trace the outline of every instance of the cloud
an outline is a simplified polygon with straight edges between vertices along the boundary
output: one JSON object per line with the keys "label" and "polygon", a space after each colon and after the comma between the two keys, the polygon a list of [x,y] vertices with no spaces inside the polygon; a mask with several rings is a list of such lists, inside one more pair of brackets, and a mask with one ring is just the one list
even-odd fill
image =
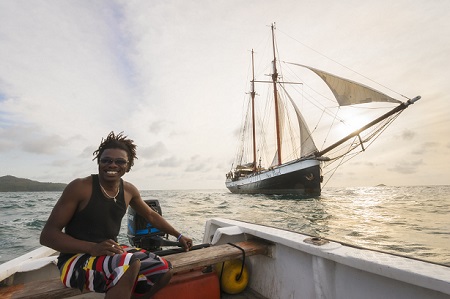
{"label": "cloud", "polygon": [[17,147],[17,140],[12,139],[14,138],[9,138],[4,130],[0,129],[0,152],[8,152],[12,150]]}
{"label": "cloud", "polygon": [[388,168],[388,170],[394,172],[402,174],[412,174],[417,172],[419,167],[423,164],[423,160],[417,160],[415,161],[400,161],[395,164],[392,168]]}
{"label": "cloud", "polygon": [[0,150],[9,151],[22,150],[29,153],[38,154],[46,154],[44,155],[52,154],[58,151],[58,148],[65,146],[68,142],[68,140],[62,138],[56,134],[49,134],[40,128],[28,125],[17,124],[6,128],[0,129]]}
{"label": "cloud", "polygon": [[99,148],[95,146],[88,146],[83,149],[78,157],[82,158],[91,157],[93,160],[94,156],[93,153]]}
{"label": "cloud", "polygon": [[[71,132],[75,135],[79,129],[92,129],[96,123],[106,120],[116,119],[131,107],[134,98],[128,71],[124,71],[124,57],[117,48],[120,31],[114,20],[109,6],[61,3],[57,5],[49,5],[43,1],[33,7],[33,13],[29,14],[29,7],[21,7],[19,1],[2,5],[3,12],[0,16],[3,20],[0,32],[3,42],[0,51],[0,56],[9,58],[3,61],[0,70],[0,78],[5,88],[2,92],[14,96],[5,101],[0,109],[15,118],[24,120],[28,123],[52,128],[56,134]],[[97,116],[86,122],[85,116],[88,111],[97,111]],[[126,100],[127,105],[122,105],[120,110],[112,108],[115,102],[119,103]]]}
{"label": "cloud", "polygon": [[162,132],[164,127],[166,127],[167,121],[161,120],[163,121],[156,121],[151,123],[149,127],[149,132],[151,133],[158,134]]}
{"label": "cloud", "polygon": [[421,144],[419,148],[413,151],[412,153],[416,155],[422,155],[431,151],[434,151],[441,145],[437,142],[425,142]]}
{"label": "cloud", "polygon": [[67,160],[59,159],[58,160],[54,160],[51,164],[51,165],[59,168],[63,168],[63,167],[67,166],[68,162]]}
{"label": "cloud", "polygon": [[157,164],[159,167],[168,168],[173,168],[180,167],[181,164],[182,166],[182,162],[181,160],[176,158],[175,156],[171,156],[171,157],[165,159],[158,162]]}
{"label": "cloud", "polygon": [[185,169],[186,172],[196,172],[207,171],[209,168],[209,158],[202,158],[201,156],[197,155],[193,156],[192,156],[189,163]]}
{"label": "cloud", "polygon": [[158,142],[154,144],[153,145],[141,148],[138,148],[138,152],[140,157],[147,159],[160,158],[160,157],[168,154],[168,151],[166,145],[162,142]]}
{"label": "cloud", "polygon": [[407,129],[402,132],[402,139],[407,140],[408,140],[408,141],[413,139],[416,135],[417,134],[413,131]]}
{"label": "cloud", "polygon": [[59,151],[57,150],[62,147],[67,147],[67,143],[64,139],[57,135],[48,136],[39,138],[35,138],[25,141],[22,145],[22,149],[26,152],[34,153],[39,154],[52,154]]}

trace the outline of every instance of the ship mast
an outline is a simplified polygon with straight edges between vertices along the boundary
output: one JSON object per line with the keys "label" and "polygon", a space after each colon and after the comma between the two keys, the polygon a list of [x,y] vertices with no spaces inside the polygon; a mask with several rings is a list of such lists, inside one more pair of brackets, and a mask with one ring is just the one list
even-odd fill
{"label": "ship mast", "polygon": [[277,147],[277,151],[278,165],[282,164],[281,157],[281,137],[279,119],[278,93],[277,88],[277,84],[278,74],[276,64],[277,63],[276,56],[275,42],[274,31],[274,24],[271,25],[272,35],[273,57],[274,57],[273,62],[273,71],[272,78],[274,94],[275,112],[276,131]]}
{"label": "ship mast", "polygon": [[253,170],[255,173],[257,168],[256,163],[256,142],[255,121],[255,94],[256,96],[255,89],[254,60],[254,53],[253,48],[251,52],[252,54],[252,73],[251,90],[252,110],[252,125],[253,145]]}

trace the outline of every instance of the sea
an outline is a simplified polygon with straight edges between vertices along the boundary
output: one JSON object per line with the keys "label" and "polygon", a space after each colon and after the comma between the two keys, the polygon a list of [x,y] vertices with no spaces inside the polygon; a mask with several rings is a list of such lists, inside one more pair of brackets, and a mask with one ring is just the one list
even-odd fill
{"label": "sea", "polygon": [[[450,266],[450,186],[379,186],[375,187],[348,187],[344,188],[330,187],[323,188],[321,197],[306,199],[291,196],[247,195],[231,194],[227,189],[211,190],[141,190],[142,199],[157,199],[161,206],[163,216],[179,231],[193,239],[194,245],[203,243],[204,225],[209,218],[220,217],[246,221],[330,239],[334,241],[396,254]],[[0,264],[8,261],[39,247],[39,235],[53,207],[60,196],[61,192],[0,192]],[[127,217],[124,217],[119,242],[129,244],[127,237]]]}

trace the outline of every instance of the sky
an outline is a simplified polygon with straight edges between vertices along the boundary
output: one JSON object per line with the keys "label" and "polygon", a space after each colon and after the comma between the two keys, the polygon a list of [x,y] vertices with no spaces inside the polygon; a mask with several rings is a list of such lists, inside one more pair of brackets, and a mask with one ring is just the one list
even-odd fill
{"label": "sky", "polygon": [[67,183],[74,179],[98,172],[92,154],[110,131],[122,132],[137,143],[137,160],[133,169],[123,178],[143,190],[182,189],[224,189],[225,173],[229,171],[238,145],[237,133],[242,116],[242,101],[247,90],[249,51],[267,37],[270,24],[276,21],[276,29],[315,50],[296,58],[295,52],[287,52],[290,60],[320,68],[329,66],[317,59],[323,55],[409,98],[421,95],[422,99],[404,112],[365,153],[359,155],[340,168],[328,182],[327,186],[421,185],[450,184],[450,128],[448,80],[450,73],[450,1],[383,0],[365,1],[246,0],[188,1],[178,0],[156,1],[133,0],[113,1],[43,1],[1,0],[0,5],[0,154],[2,158],[0,176],[9,175],[45,182]]}

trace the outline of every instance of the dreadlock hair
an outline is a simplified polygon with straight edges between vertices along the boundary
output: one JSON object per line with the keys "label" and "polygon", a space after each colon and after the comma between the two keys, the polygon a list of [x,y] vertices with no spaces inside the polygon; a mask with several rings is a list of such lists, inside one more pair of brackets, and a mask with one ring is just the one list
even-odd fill
{"label": "dreadlock hair", "polygon": [[107,149],[121,149],[126,151],[127,153],[129,163],[126,172],[129,172],[134,164],[134,159],[137,159],[136,152],[136,146],[131,139],[127,139],[127,136],[123,135],[123,131],[116,135],[112,130],[105,139],[102,138],[101,144],[97,150],[93,152],[94,157],[93,160],[97,159],[97,163],[99,164],[102,153]]}

